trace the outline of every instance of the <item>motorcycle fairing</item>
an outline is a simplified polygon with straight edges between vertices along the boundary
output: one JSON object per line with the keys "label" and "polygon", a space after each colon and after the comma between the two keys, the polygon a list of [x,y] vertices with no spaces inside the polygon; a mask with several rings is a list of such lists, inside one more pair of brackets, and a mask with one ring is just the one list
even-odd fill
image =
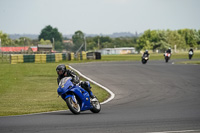
{"label": "motorcycle fairing", "polygon": [[[70,89],[69,90],[67,93],[71,93],[75,94],[77,99],[78,100],[81,107],[81,111],[87,110],[90,109],[90,97],[88,92],[81,88],[77,86],[74,87]],[[68,98],[68,94],[67,94],[65,98],[65,100],[67,96]],[[72,98],[73,100],[73,97]]]}
{"label": "motorcycle fairing", "polygon": [[67,78],[64,78],[60,81],[59,86],[57,90],[58,94],[64,99],[62,100],[66,100],[68,97],[72,97],[73,101],[76,102],[75,98],[75,96],[78,101],[80,105],[81,109],[81,111],[87,110],[93,107],[90,106],[90,98],[89,93],[77,85],[75,85],[71,82],[71,78],[65,77]]}

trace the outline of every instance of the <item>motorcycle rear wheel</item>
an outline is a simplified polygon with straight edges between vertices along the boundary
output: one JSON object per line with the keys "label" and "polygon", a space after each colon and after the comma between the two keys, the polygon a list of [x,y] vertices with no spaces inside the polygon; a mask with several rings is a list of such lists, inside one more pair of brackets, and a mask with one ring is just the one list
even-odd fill
{"label": "motorcycle rear wheel", "polygon": [[101,109],[101,106],[97,98],[97,101],[92,102],[91,100],[91,104],[93,107],[93,108],[89,110],[94,113],[99,113]]}
{"label": "motorcycle rear wheel", "polygon": [[77,100],[76,101],[75,103],[71,97],[68,97],[66,100],[67,105],[70,111],[74,114],[80,114],[80,106]]}

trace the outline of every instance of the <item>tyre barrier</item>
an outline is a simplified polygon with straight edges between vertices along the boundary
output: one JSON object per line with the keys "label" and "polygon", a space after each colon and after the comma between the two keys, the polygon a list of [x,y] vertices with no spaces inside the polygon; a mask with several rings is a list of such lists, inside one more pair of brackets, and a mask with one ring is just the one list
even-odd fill
{"label": "tyre barrier", "polygon": [[31,55],[15,54],[11,54],[10,57],[10,62],[11,64],[24,63],[45,63],[49,62],[47,63],[54,62],[59,62],[63,60],[64,60],[68,59],[66,58],[66,54],[57,53],[55,54],[39,54]]}
{"label": "tyre barrier", "polygon": [[95,60],[101,59],[101,53],[99,52],[88,52],[87,55],[87,59],[97,59]]}
{"label": "tyre barrier", "polygon": [[82,52],[75,56],[75,54],[73,53],[61,54],[63,53],[47,54],[37,54],[31,55],[23,54],[25,55],[21,54],[11,54],[10,57],[10,62],[11,64],[24,63],[44,63],[59,62],[65,60],[69,60],[67,61],[74,60],[85,60],[89,58],[87,58],[87,54],[86,52]]}

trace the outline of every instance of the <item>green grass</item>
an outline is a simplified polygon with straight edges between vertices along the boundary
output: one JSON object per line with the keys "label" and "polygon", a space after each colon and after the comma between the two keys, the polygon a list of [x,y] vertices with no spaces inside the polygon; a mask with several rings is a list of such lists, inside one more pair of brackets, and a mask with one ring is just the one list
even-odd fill
{"label": "green grass", "polygon": [[[23,64],[0,64],[0,116],[17,115],[34,113],[51,111],[62,110],[68,109],[65,103],[60,96],[58,99],[57,90],[57,75],[55,69],[59,63],[36,64],[34,63],[25,63]],[[102,101],[109,97],[109,94],[104,90],[95,85],[91,84],[93,93],[97,96],[100,101]]]}

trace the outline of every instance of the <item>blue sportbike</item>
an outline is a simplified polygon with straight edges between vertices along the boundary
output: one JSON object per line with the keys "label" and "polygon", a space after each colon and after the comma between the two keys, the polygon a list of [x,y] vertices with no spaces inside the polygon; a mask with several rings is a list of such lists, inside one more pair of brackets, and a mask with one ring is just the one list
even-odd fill
{"label": "blue sportbike", "polygon": [[89,110],[94,113],[99,113],[101,109],[101,106],[97,98],[91,99],[88,92],[80,87],[78,84],[76,85],[73,84],[71,80],[73,79],[70,77],[65,77],[60,81],[59,86],[57,90],[58,93],[66,103],[70,111],[75,114],[80,114],[81,111]]}

